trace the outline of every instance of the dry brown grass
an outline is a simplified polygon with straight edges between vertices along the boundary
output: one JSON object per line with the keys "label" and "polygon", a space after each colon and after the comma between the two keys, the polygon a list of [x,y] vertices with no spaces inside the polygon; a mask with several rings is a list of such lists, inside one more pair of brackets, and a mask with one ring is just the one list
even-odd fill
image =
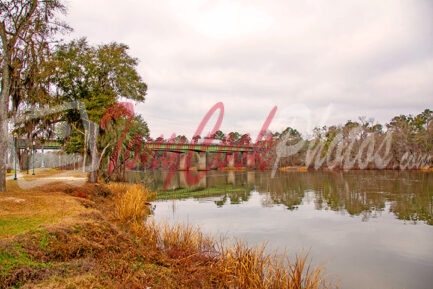
{"label": "dry brown grass", "polygon": [[131,223],[130,231],[149,245],[163,251],[167,257],[188,268],[192,268],[196,271],[204,271],[207,275],[207,279],[217,288],[280,288],[295,289],[332,288],[326,283],[323,267],[312,267],[308,260],[308,254],[296,255],[293,261],[288,258],[286,254],[281,255],[277,253],[271,254],[266,253],[265,246],[251,247],[239,241],[229,246],[225,240],[218,240],[207,234],[203,234],[200,228],[185,224],[170,224],[166,223],[156,224],[152,221],[143,222],[148,209],[136,203],[143,203],[142,195],[148,193],[139,187],[121,187],[125,185],[114,185],[119,192],[124,191],[121,198],[126,203],[118,202],[118,210],[129,212],[121,215],[125,215],[124,222]]}
{"label": "dry brown grass", "polygon": [[130,224],[138,222],[143,222],[146,216],[150,214],[149,201],[154,198],[155,194],[150,192],[143,186],[139,184],[132,185],[116,183],[112,183],[114,184],[107,185],[114,195],[114,201],[115,205],[114,214],[119,221],[124,224]]}
{"label": "dry brown grass", "polygon": [[88,206],[82,206],[87,200],[66,194],[60,190],[55,190],[56,185],[53,185],[48,188],[41,187],[30,191],[26,190],[20,190],[13,184],[7,193],[0,193],[0,238],[8,237],[28,231],[37,228],[42,225],[54,224],[54,223],[71,221],[81,214],[93,210]]}
{"label": "dry brown grass", "polygon": [[[63,192],[54,192],[49,190],[62,188],[52,186],[44,192],[23,193],[14,198],[22,198],[34,205],[34,211],[30,208],[25,209],[18,203],[9,209],[17,212],[21,210],[31,218],[38,212],[43,215],[43,209],[60,215],[55,224],[43,222],[34,229],[30,228],[26,233],[6,239],[0,239],[0,288],[20,287],[27,288],[218,288],[332,288],[325,281],[322,267],[311,267],[305,254],[296,257],[292,260],[276,253],[267,254],[264,246],[251,247],[241,242],[235,242],[231,245],[227,242],[203,233],[196,226],[173,224],[157,224],[150,219],[145,219],[150,210],[147,204],[155,195],[140,185],[114,184],[104,185],[99,184],[80,187],[63,187]],[[9,217],[15,217],[10,210]]]}
{"label": "dry brown grass", "polygon": [[212,284],[211,288],[256,288],[297,289],[336,288],[334,284],[328,284],[324,274],[324,266],[313,267],[308,261],[308,253],[296,255],[293,260],[289,259],[286,254],[280,254],[276,251],[272,254],[267,253],[265,246],[251,247],[240,241],[235,241],[233,245],[224,240],[216,239],[202,232],[198,227],[188,225],[170,224],[165,223],[157,224],[151,221],[141,225],[140,237],[148,244],[163,251],[166,257],[170,258],[174,263],[201,273],[199,277],[204,278]]}
{"label": "dry brown grass", "polygon": [[214,239],[210,236],[202,233],[199,228],[190,225],[170,224],[164,223],[157,226],[153,223],[151,224],[147,224],[144,226],[155,229],[152,230],[159,233],[156,239],[157,243],[169,256],[184,259],[184,260],[193,257],[201,257],[215,256],[215,244]]}

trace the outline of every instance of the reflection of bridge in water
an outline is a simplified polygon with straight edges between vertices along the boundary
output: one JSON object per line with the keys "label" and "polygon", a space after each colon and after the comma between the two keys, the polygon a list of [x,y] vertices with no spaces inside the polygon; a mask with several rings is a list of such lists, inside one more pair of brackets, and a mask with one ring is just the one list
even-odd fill
{"label": "reflection of bridge in water", "polygon": [[202,173],[201,178],[199,176],[199,182],[196,184],[188,182],[188,175],[194,174],[194,172],[178,172],[171,180],[170,185],[166,188],[200,188],[204,189],[210,187],[215,187],[223,184],[236,186],[240,187],[245,186],[254,186],[256,182],[256,171],[226,171],[222,174],[215,171],[210,172]]}
{"label": "reflection of bridge in water", "polygon": [[[225,185],[230,185],[234,187],[253,187],[258,182],[257,177],[262,176],[263,172],[254,170],[236,171],[215,171],[217,170],[203,172],[189,171],[178,171],[171,175],[170,171],[162,170],[156,170],[152,171],[129,171],[127,174],[127,178],[129,182],[134,183],[140,182],[144,179],[146,179],[145,175],[152,175],[152,178],[155,182],[152,189],[157,190],[163,190],[164,186],[169,190],[183,189],[187,188],[193,190],[224,186]],[[168,183],[166,184],[167,179]]]}

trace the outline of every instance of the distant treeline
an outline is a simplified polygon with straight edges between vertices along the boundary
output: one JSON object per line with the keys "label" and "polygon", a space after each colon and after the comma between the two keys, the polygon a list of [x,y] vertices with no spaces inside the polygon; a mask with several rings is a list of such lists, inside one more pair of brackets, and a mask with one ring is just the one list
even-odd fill
{"label": "distant treeline", "polygon": [[279,160],[279,166],[306,166],[310,168],[353,169],[418,169],[431,167],[433,163],[433,110],[426,109],[421,113],[415,116],[411,115],[402,115],[396,116],[388,123],[384,125],[376,123],[371,119],[360,117],[358,121],[348,121],[343,125],[324,126],[320,128],[315,128],[312,139],[303,139],[301,135],[296,129],[288,128],[278,135],[278,141],[274,144],[276,148],[276,156]]}

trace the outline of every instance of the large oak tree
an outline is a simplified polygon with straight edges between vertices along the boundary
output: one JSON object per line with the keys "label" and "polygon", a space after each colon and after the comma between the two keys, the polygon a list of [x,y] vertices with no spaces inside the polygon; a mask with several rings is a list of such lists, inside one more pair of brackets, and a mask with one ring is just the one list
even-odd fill
{"label": "large oak tree", "polygon": [[13,111],[16,111],[21,103],[30,102],[35,99],[42,99],[43,88],[35,78],[38,74],[39,65],[45,56],[49,51],[49,45],[56,33],[63,29],[69,29],[69,27],[63,23],[59,22],[56,18],[59,12],[64,12],[65,8],[61,1],[55,0],[46,0],[42,1],[34,0],[1,0],[0,3],[0,76],[1,80],[0,107],[0,191],[4,192],[6,189],[6,181],[5,179],[6,167],[5,163],[6,159],[8,132],[8,114],[11,100]]}
{"label": "large oak tree", "polygon": [[[114,140],[101,147],[100,142],[97,137],[100,132],[100,123],[107,109],[119,102],[122,98],[142,102],[145,98],[147,87],[136,70],[138,60],[128,55],[128,45],[113,43],[96,46],[90,46],[84,38],[66,44],[59,45],[50,62],[46,62],[46,68],[51,76],[49,82],[54,85],[51,90],[56,92],[51,97],[58,102],[68,102],[79,101],[84,104],[88,119],[84,119],[77,111],[70,111],[64,116],[64,120],[68,122],[73,129],[70,138],[66,144],[66,151],[71,152],[82,152],[85,160],[87,155],[91,156],[92,169],[90,173],[89,182],[96,182],[100,160],[103,155],[102,151],[106,152],[113,148]],[[147,126],[143,134],[148,135]],[[112,133],[116,130],[111,126]],[[126,141],[128,137],[120,140]],[[122,123],[117,121],[118,126]]]}

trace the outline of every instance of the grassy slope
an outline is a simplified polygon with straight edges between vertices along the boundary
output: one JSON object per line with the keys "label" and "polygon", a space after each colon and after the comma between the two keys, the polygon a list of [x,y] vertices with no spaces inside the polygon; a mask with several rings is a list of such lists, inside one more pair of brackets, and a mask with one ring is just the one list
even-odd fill
{"label": "grassy slope", "polygon": [[[304,288],[326,288],[320,269],[308,268],[303,257],[290,264],[267,255],[259,248],[252,248],[239,244],[232,248],[225,246],[202,234],[198,228],[166,225],[161,226],[141,221],[147,209],[145,202],[155,196],[138,186],[89,184],[79,187],[70,186],[59,183],[22,192],[11,180],[9,184],[10,193],[0,195],[0,288],[197,288],[301,288],[295,286],[302,283]],[[269,276],[264,276],[262,272],[268,272]],[[49,175],[56,172],[45,172]]]}
{"label": "grassy slope", "polygon": [[[122,225],[116,222],[113,207],[114,194],[104,185],[88,185],[78,188],[56,184],[28,191],[20,191],[12,182],[8,185],[11,191],[0,196],[1,215],[0,220],[0,288],[66,288],[141,288],[148,284],[154,288],[191,288],[191,282],[197,282],[182,267],[178,261],[174,262],[154,248],[149,248],[148,244],[128,233]],[[176,280],[183,275],[185,280],[190,280],[183,285]]]}

